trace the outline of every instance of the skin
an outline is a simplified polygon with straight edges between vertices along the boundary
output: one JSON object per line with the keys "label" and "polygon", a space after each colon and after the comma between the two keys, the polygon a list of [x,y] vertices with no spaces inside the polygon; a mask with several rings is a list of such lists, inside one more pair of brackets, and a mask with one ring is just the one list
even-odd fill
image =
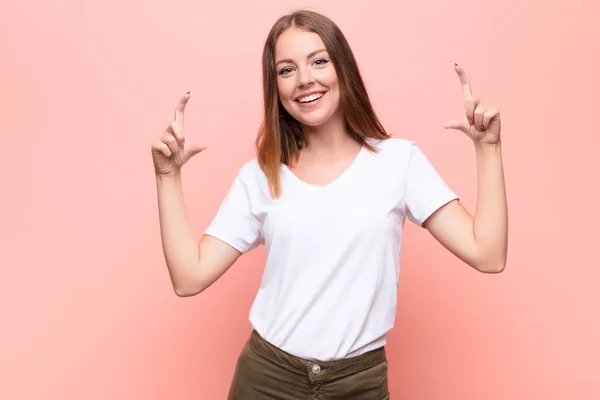
{"label": "skin", "polygon": [[[286,110],[301,123],[312,144],[301,151],[298,162],[288,168],[301,179],[313,185],[325,185],[340,175],[352,162],[360,150],[360,145],[345,132],[340,106],[340,94],[338,78],[320,37],[316,34],[291,27],[281,35],[276,43],[275,57],[279,98]],[[462,119],[445,123],[445,128],[461,131],[472,140],[476,152],[478,181],[476,214],[472,216],[458,199],[446,204],[429,217],[423,225],[439,243],[468,265],[483,273],[497,273],[503,271],[506,266],[508,221],[500,138],[500,115],[497,108],[483,102],[472,94],[470,84],[463,69],[456,64],[455,69],[461,85],[464,114]],[[195,155],[207,148],[203,145],[186,143],[184,132],[184,112],[190,97],[189,91],[179,100],[173,121],[152,145],[152,155],[155,168],[161,235],[165,258],[175,293],[182,297],[195,295],[205,290],[229,269],[242,254],[221,240],[205,235],[196,243],[186,212],[181,181],[181,167]],[[324,93],[323,97],[312,105],[304,107],[296,100],[300,97],[313,92]]]}
{"label": "skin", "polygon": [[[283,32],[278,39],[275,46],[275,68],[277,75],[277,85],[279,98],[285,109],[297,120],[302,124],[305,131],[315,140],[318,136],[329,141],[335,138],[339,139],[347,136],[343,128],[343,117],[339,107],[340,101],[340,90],[336,71],[321,39],[317,34],[293,27]],[[299,103],[298,98],[312,93],[320,93],[324,94],[322,98],[318,100],[318,106]]]}
{"label": "skin", "polygon": [[[299,179],[316,186],[324,186],[339,177],[351,164],[361,149],[361,145],[350,137],[344,126],[344,121],[340,105],[340,90],[336,71],[321,39],[316,33],[293,27],[283,32],[278,39],[275,48],[275,57],[278,92],[281,103],[291,116],[300,122],[310,141],[310,146],[299,153],[299,160],[288,167]],[[297,99],[312,93],[323,93],[323,97],[314,103],[302,105]]]}
{"label": "skin", "polygon": [[488,273],[500,273],[505,269],[507,258],[508,230],[508,215],[501,143],[501,122],[498,108],[482,101],[473,95],[470,83],[464,69],[458,65],[454,66],[461,85],[464,114],[463,119],[446,122],[445,128],[457,130],[467,135],[473,142],[476,155],[477,177],[477,201],[475,217],[471,216],[458,199],[437,210],[423,225],[442,245],[464,262],[481,272]]}

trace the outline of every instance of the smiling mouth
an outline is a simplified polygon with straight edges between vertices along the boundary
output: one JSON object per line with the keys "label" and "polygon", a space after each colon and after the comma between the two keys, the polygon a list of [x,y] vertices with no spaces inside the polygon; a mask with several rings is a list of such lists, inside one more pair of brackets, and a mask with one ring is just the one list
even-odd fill
{"label": "smiling mouth", "polygon": [[312,102],[316,101],[322,97],[326,93],[315,93],[310,95],[302,97],[296,100],[298,102],[302,104],[312,103]]}

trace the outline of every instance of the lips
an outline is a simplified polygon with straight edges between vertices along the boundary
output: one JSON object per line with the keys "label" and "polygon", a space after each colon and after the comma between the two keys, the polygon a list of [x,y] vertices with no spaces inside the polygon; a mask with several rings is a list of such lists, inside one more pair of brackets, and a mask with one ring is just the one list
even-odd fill
{"label": "lips", "polygon": [[303,94],[295,98],[295,102],[296,101],[301,104],[308,104],[313,102],[321,98],[325,93],[326,92],[320,91],[316,92],[314,92]]}

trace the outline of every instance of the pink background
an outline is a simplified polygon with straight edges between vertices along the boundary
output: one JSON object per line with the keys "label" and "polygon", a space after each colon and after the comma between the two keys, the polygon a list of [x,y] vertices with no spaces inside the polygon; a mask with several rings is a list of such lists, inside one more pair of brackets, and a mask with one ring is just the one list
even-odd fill
{"label": "pink background", "polygon": [[171,121],[176,100],[189,89],[192,93],[187,115],[188,140],[204,141],[210,147],[184,167],[184,184],[190,219],[198,236],[209,222],[239,167],[253,155],[253,143],[261,116],[260,53],[268,30],[277,17],[297,7],[310,7],[331,16],[345,32],[357,56],[376,109],[388,130],[397,136],[415,139],[472,211],[476,200],[474,149],[462,133],[443,130],[443,122],[461,115],[461,90],[452,63],[461,63],[470,75],[475,94],[499,106],[503,116],[504,150],[511,222],[508,267],[502,275],[480,275],[456,260],[422,230],[407,226],[398,318],[388,346],[392,398],[474,400],[600,399],[600,292],[598,172],[600,168],[598,119],[600,10],[598,2],[558,0],[359,1],[217,1],[25,1],[4,2],[0,16],[1,188],[0,399],[181,399],[224,399],[239,351],[250,332],[246,316],[259,282],[264,256],[262,248],[244,257],[214,287],[198,297],[184,299],[174,296],[161,253],[150,143]]}

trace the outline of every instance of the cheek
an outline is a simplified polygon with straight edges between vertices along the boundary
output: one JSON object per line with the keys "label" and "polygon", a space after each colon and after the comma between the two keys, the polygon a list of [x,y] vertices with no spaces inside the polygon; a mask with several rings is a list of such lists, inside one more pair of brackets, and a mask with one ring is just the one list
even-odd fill
{"label": "cheek", "polygon": [[294,91],[294,83],[289,81],[291,81],[291,79],[278,79],[277,84],[278,91],[280,99],[286,101],[284,100],[288,100],[292,99]]}
{"label": "cheek", "polygon": [[337,75],[334,68],[332,67],[324,70],[321,78],[321,82],[330,88],[333,89],[338,87],[338,80]]}

